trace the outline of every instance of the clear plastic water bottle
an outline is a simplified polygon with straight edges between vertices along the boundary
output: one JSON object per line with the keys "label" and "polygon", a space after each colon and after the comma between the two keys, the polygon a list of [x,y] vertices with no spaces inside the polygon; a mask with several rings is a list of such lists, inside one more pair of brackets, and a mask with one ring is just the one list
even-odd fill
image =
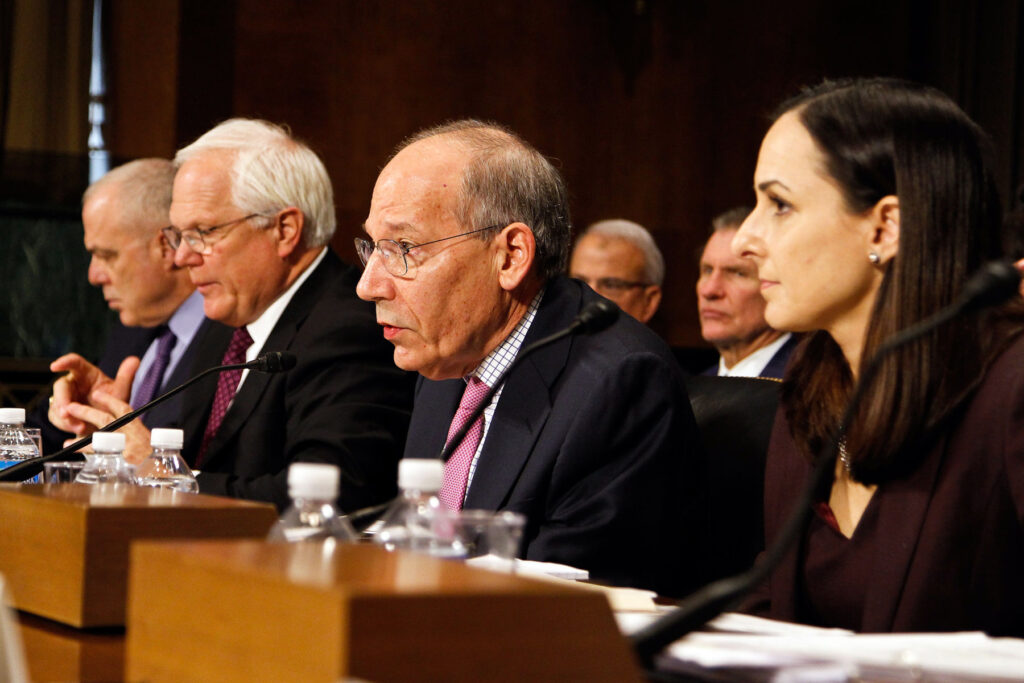
{"label": "clear plastic water bottle", "polygon": [[448,509],[438,496],[443,480],[444,463],[438,459],[407,458],[400,461],[398,481],[400,493],[384,514],[373,536],[373,541],[389,550],[403,549],[417,551],[441,557],[458,557],[464,553],[453,541],[450,525],[456,513]]}
{"label": "clear plastic water bottle", "polygon": [[[0,412],[0,470],[23,461],[40,455],[37,446],[24,429],[25,413],[24,408],[2,408]],[[29,482],[35,482],[39,480],[38,476],[25,480]]]}
{"label": "clear plastic water bottle", "polygon": [[358,535],[336,506],[340,488],[340,469],[336,465],[321,463],[294,463],[289,467],[288,478],[289,495],[292,502],[269,532],[268,541],[294,542],[332,538],[341,541],[355,541]]}
{"label": "clear plastic water bottle", "polygon": [[125,435],[121,433],[95,432],[92,438],[93,453],[85,454],[86,464],[75,479],[75,483],[94,484],[122,484],[129,485],[134,484],[134,468],[124,460],[123,453],[125,446]]}
{"label": "clear plastic water bottle", "polygon": [[177,429],[156,428],[151,431],[151,445],[153,450],[144,462],[136,468],[136,481],[141,486],[166,488],[188,493],[198,493],[199,485],[191,469],[181,455],[183,443],[183,430]]}

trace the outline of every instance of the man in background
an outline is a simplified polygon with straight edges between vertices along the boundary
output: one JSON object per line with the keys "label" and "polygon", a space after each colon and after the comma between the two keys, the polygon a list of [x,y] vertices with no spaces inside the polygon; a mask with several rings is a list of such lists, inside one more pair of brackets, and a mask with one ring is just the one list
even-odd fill
{"label": "man in background", "polygon": [[660,305],[665,267],[662,255],[649,232],[641,225],[628,220],[612,219],[591,224],[577,241],[571,257],[569,271],[570,276],[582,280],[598,293],[616,303],[624,312],[645,323],[651,319]]}
{"label": "man in background", "polygon": [[[45,453],[59,449],[66,439],[83,436],[97,427],[72,416],[66,409],[71,402],[85,402],[93,390],[105,388],[110,376],[118,392],[129,395],[131,406],[140,406],[186,378],[196,346],[192,344],[205,320],[201,301],[185,269],[174,264],[174,252],[159,231],[167,225],[174,174],[173,163],[163,159],[139,159],[115,168],[88,187],[84,194],[82,214],[85,247],[91,256],[88,272],[89,283],[100,288],[109,307],[118,312],[120,322],[111,329],[99,367],[93,366],[76,354],[63,355],[50,366],[55,373],[78,368],[55,382],[48,414],[36,414],[33,420],[43,431]],[[177,421],[181,399],[173,399],[149,411],[143,418],[146,424],[158,427]]]}
{"label": "man in background", "polygon": [[703,371],[705,375],[761,377],[781,378],[790,354],[798,341],[793,335],[775,330],[768,325],[764,317],[765,301],[761,294],[757,268],[752,259],[735,256],[731,249],[731,243],[739,227],[750,212],[748,207],[738,207],[725,212],[713,220],[711,234],[703,249],[699,269],[700,275],[696,285],[702,337],[716,348],[720,355],[719,363]]}

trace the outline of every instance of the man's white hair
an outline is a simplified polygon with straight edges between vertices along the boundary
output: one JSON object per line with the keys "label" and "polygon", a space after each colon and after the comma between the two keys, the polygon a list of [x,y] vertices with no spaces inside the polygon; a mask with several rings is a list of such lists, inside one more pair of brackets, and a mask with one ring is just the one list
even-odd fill
{"label": "man's white hair", "polygon": [[177,152],[174,162],[178,168],[190,159],[210,151],[226,150],[236,154],[231,173],[232,202],[244,212],[272,216],[282,209],[294,206],[304,215],[303,244],[310,248],[321,247],[329,242],[336,228],[332,184],[322,161],[309,147],[295,139],[286,128],[262,120],[235,118],[223,122]]}
{"label": "man's white hair", "polygon": [[616,238],[624,240],[638,248],[644,256],[645,270],[645,276],[649,283],[661,286],[664,280],[665,270],[664,259],[651,234],[640,224],[624,219],[608,219],[591,224],[584,232],[582,236],[593,234],[609,238]]}

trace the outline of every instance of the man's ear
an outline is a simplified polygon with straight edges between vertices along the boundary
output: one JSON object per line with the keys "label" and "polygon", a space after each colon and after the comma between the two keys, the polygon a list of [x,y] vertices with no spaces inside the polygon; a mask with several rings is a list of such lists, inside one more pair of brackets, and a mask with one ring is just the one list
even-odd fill
{"label": "man's ear", "polygon": [[641,322],[647,323],[654,315],[658,309],[662,296],[662,290],[660,286],[656,285],[650,285],[645,287],[643,294],[644,302],[642,317],[640,318]]}
{"label": "man's ear", "polygon": [[302,245],[302,238],[304,227],[304,214],[297,207],[288,207],[279,212],[276,216],[276,224],[269,229],[274,231],[278,247],[278,253],[281,258],[286,258],[292,254],[298,246]]}
{"label": "man's ear", "polygon": [[171,248],[161,231],[157,231],[156,235],[150,243],[151,252],[156,254],[160,263],[164,270],[168,272],[180,268],[174,263],[176,250]]}
{"label": "man's ear", "polygon": [[516,222],[505,227],[495,239],[499,284],[505,291],[513,291],[523,282],[532,270],[536,253],[536,243],[532,230],[522,222]]}
{"label": "man's ear", "polygon": [[879,255],[879,264],[886,264],[897,255],[899,248],[900,221],[899,200],[895,195],[887,195],[878,201],[870,211],[872,225],[868,250]]}

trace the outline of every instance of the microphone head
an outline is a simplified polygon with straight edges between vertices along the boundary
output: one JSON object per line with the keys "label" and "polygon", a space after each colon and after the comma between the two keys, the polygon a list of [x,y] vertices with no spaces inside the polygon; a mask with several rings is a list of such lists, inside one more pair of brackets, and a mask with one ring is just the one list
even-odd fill
{"label": "microphone head", "polygon": [[1010,261],[991,261],[982,266],[967,282],[960,297],[960,305],[962,310],[968,310],[979,309],[999,304],[1018,294],[1021,278],[1021,274]]}
{"label": "microphone head", "polygon": [[255,360],[255,370],[262,372],[273,373],[284,372],[294,368],[297,362],[295,354],[285,351],[279,351],[265,353]]}
{"label": "microphone head", "polygon": [[610,326],[619,317],[620,309],[613,303],[602,298],[589,303],[579,312],[574,321],[574,328],[589,333],[598,332]]}

